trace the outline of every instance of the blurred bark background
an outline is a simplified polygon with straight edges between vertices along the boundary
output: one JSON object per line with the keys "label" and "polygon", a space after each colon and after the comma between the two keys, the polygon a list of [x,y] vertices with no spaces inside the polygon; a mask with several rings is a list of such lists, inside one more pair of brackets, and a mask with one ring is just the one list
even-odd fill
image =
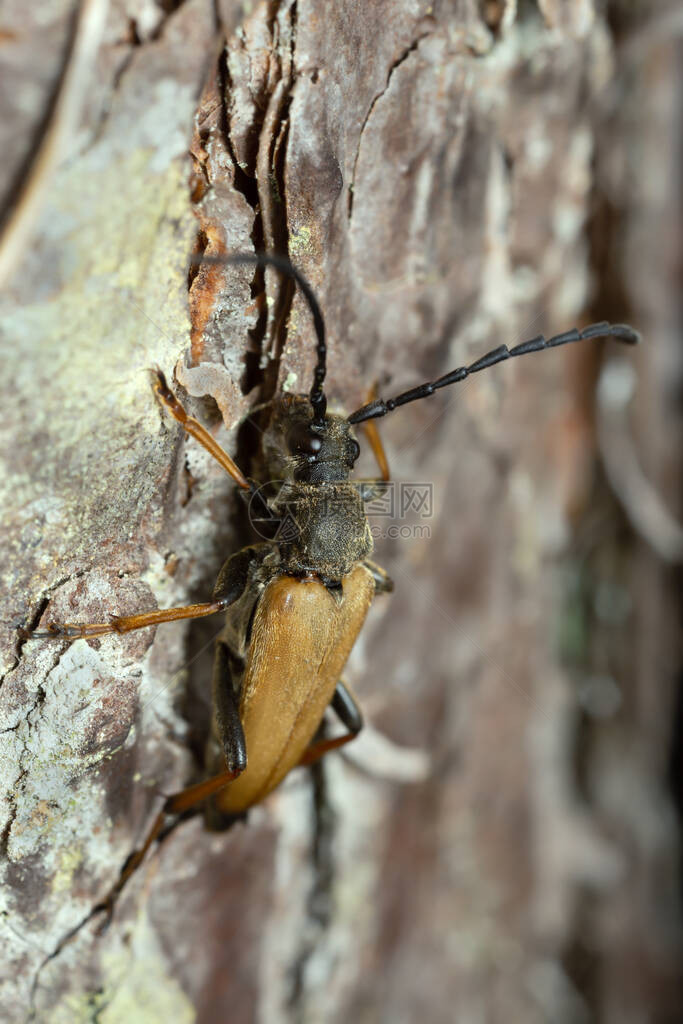
{"label": "blurred bark background", "polygon": [[[2,295],[1,771],[2,775],[2,1016],[4,1021],[279,1022],[383,1021],[661,1024],[680,1020],[681,898],[679,888],[681,605],[675,570],[681,559],[681,129],[680,10],[651,0],[498,0],[253,3],[124,3],[101,4],[91,72],[76,98],[78,116]],[[328,319],[330,398],[346,411],[361,405],[372,382],[389,395],[470,361],[494,346],[604,318],[632,321],[646,337],[638,352],[592,343],[517,360],[389,416],[381,425],[395,480],[433,485],[433,515],[399,521],[408,537],[379,536],[375,555],[397,581],[394,595],[378,599],[347,669],[371,726],[348,751],[297,775],[232,831],[212,836],[197,817],[174,830],[134,876],[105,935],[91,914],[168,793],[200,778],[216,620],[70,644],[23,638],[17,628],[51,620],[87,620],[207,598],[223,559],[252,536],[231,482],[156,406],[146,370],[156,362],[172,375],[181,396],[250,472],[259,435],[244,422],[252,407],[279,391],[307,391],[314,359],[308,310],[275,275],[212,267],[187,275],[188,253],[252,248],[287,252],[313,283]],[[39,195],[30,175],[68,64],[78,56],[73,3],[7,6],[0,29],[5,216]]]}

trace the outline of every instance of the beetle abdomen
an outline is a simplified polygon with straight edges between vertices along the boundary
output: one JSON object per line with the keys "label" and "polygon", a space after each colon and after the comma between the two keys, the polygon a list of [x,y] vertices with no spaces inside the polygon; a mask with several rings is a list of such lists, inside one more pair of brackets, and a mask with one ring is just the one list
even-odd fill
{"label": "beetle abdomen", "polygon": [[240,701],[240,715],[246,740],[247,766],[242,775],[217,795],[215,804],[225,813],[239,812],[257,802],[270,792],[301,759],[318,727],[367,613],[375,588],[371,574],[364,566],[358,565],[342,581],[343,599],[338,602],[319,580],[277,576],[267,585],[255,612],[248,658],[243,677]]}

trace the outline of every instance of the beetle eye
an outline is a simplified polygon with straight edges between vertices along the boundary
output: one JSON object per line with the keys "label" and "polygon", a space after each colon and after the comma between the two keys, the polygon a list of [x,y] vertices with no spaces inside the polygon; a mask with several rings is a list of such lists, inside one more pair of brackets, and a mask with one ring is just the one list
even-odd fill
{"label": "beetle eye", "polygon": [[357,460],[360,454],[360,445],[355,439],[351,438],[349,445],[349,451],[348,453],[350,461],[353,463]]}
{"label": "beetle eye", "polygon": [[307,424],[303,423],[299,423],[292,428],[287,437],[287,443],[290,450],[293,454],[302,454],[311,456],[319,452],[322,446],[322,441],[320,437],[312,432]]}

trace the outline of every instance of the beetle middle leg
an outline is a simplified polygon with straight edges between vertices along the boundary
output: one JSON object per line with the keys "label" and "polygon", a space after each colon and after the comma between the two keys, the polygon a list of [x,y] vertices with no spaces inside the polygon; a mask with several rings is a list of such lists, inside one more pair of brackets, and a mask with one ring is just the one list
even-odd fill
{"label": "beetle middle leg", "polygon": [[166,609],[159,609],[130,616],[114,616],[106,623],[62,623],[48,622],[46,630],[32,632],[31,636],[37,638],[51,637],[56,638],[87,638],[116,633],[122,634],[133,630],[171,621],[208,616],[224,610],[228,606],[223,599],[209,602]]}
{"label": "beetle middle leg", "polygon": [[[239,713],[239,699],[233,683],[233,669],[229,650],[223,642],[219,640],[216,647],[212,684],[213,714],[213,736],[208,745],[206,761],[209,771],[223,758],[228,768],[243,771],[247,764],[247,754],[244,732]],[[205,825],[211,831],[220,832],[230,827],[243,814],[220,811],[215,800],[209,800],[204,810]]]}
{"label": "beetle middle leg", "polygon": [[366,559],[363,564],[371,574],[375,583],[375,593],[391,593],[394,589],[394,582],[387,572],[380,566],[370,560]]}
{"label": "beetle middle leg", "polygon": [[89,638],[114,633],[120,634],[165,622],[203,617],[225,610],[240,597],[246,585],[250,565],[253,559],[258,556],[260,545],[254,545],[236,553],[228,559],[222,568],[215,586],[212,601],[167,609],[159,609],[130,616],[114,616],[106,623],[62,623],[48,622],[46,630],[30,633],[33,638]]}
{"label": "beetle middle leg", "polygon": [[213,678],[213,701],[216,729],[227,767],[239,774],[246,767],[247,757],[244,733],[239,714],[239,705],[232,681],[229,653],[225,645],[219,641],[216,647]]}
{"label": "beetle middle leg", "polygon": [[309,765],[315,762],[332,750],[340,748],[355,738],[363,728],[363,715],[353,693],[341,679],[337,684],[330,706],[336,713],[343,725],[347,728],[348,732],[338,737],[327,739],[322,739],[312,743],[299,762],[300,765]]}

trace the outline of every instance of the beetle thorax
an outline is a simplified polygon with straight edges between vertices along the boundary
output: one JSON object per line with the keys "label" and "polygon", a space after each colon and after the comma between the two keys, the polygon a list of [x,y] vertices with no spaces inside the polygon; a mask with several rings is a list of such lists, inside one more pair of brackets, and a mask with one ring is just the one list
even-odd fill
{"label": "beetle thorax", "polygon": [[350,572],[354,565],[366,558],[372,551],[373,543],[361,496],[356,485],[350,482],[339,482],[315,484],[293,482],[282,487],[275,506],[285,525],[277,541],[281,552],[283,570],[295,574],[314,573],[326,579],[339,580]]}

